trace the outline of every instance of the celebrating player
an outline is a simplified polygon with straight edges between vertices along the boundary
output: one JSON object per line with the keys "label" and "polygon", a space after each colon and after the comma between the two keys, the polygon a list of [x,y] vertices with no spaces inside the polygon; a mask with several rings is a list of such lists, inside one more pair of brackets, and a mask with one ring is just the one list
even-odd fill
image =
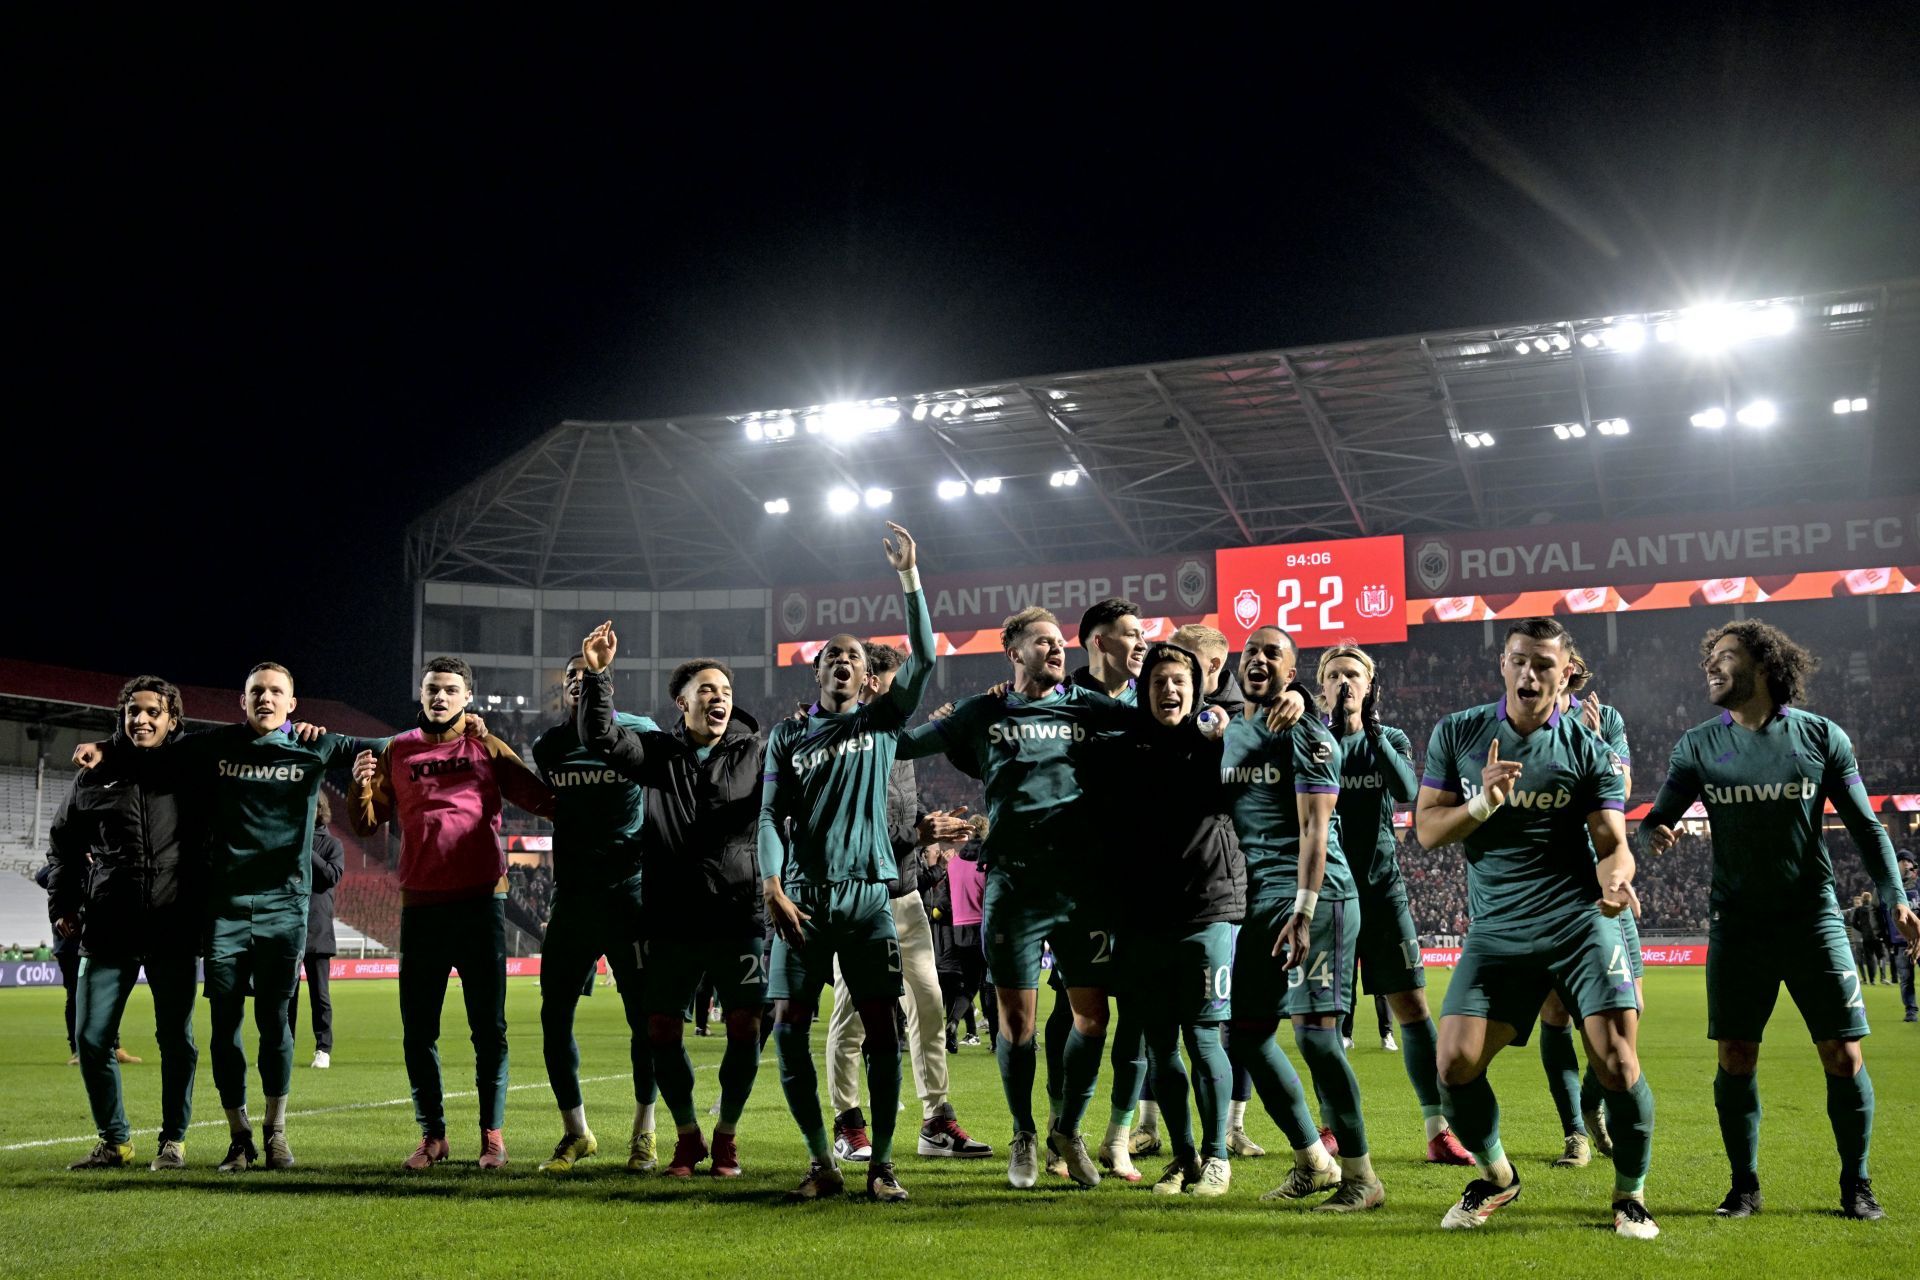
{"label": "celebrating player", "polygon": [[1624,788],[1602,741],[1559,711],[1558,699],[1573,671],[1567,631],[1556,620],[1533,617],[1510,626],[1499,660],[1505,692],[1500,701],[1448,715],[1432,733],[1416,808],[1416,831],[1425,848],[1465,844],[1471,927],[1442,1011],[1438,1052],[1444,1113],[1481,1171],[1441,1221],[1444,1228],[1476,1228],[1519,1195],[1520,1183],[1499,1139],[1498,1107],[1485,1071],[1507,1044],[1524,1044],[1545,995],[1554,990],[1583,1017],[1582,1030],[1606,1093],[1615,1141],[1614,1230],[1624,1237],[1647,1239],[1659,1232],[1643,1201],[1653,1125],[1653,1096],[1640,1070],[1636,1045],[1638,1012],[1620,916],[1638,902],[1631,883],[1636,866],[1624,838]]}
{"label": "celebrating player", "polygon": [[1147,646],[1138,606],[1121,598],[1108,598],[1093,605],[1083,613],[1078,630],[1079,643],[1086,652],[1088,665],[1074,672],[1069,681],[1074,686],[1101,693],[1127,705],[1134,705],[1137,696],[1136,685]]}
{"label": "celebrating player", "polygon": [[[1587,1166],[1593,1149],[1606,1156],[1613,1154],[1602,1105],[1604,1094],[1590,1058],[1583,1074],[1573,1045],[1572,1016],[1556,993],[1548,995],[1540,1012],[1540,1055],[1563,1131],[1564,1149],[1553,1167],[1572,1168]],[[1558,704],[1563,715],[1572,715],[1607,744],[1626,795],[1631,795],[1631,759],[1624,720],[1617,708],[1600,703],[1595,696],[1580,697],[1591,681],[1591,669],[1576,649],[1570,649],[1574,669]],[[1645,1008],[1641,940],[1633,911],[1619,917],[1626,940],[1626,956],[1643,1016]]]}
{"label": "celebrating player", "polygon": [[1395,802],[1411,802],[1418,792],[1411,743],[1404,731],[1382,723],[1379,712],[1380,682],[1373,657],[1356,645],[1338,645],[1321,653],[1315,677],[1341,754],[1340,789],[1336,805],[1342,849],[1354,874],[1360,911],[1356,945],[1360,973],[1369,994],[1384,996],[1400,1031],[1400,1053],[1425,1121],[1427,1163],[1466,1165],[1472,1160],[1452,1133],[1442,1112],[1436,1065],[1436,1031],[1424,993],[1425,981],[1418,939],[1398,861],[1398,843],[1393,823]]}
{"label": "celebrating player", "polygon": [[[610,621],[587,638],[577,728],[583,744],[648,791],[642,839],[646,885],[642,913],[647,962],[644,987],[648,1034],[658,1087],[677,1125],[676,1145],[666,1173],[687,1178],[711,1154],[710,1172],[718,1178],[740,1175],[736,1130],[757,1074],[761,1007],[765,999],[766,956],[755,850],[764,741],[756,721],[733,703],[732,671],[719,660],[695,659],[674,669],[668,687],[683,717],[670,733],[646,730],[613,709],[611,667],[619,642]],[[711,982],[722,1005],[727,1041],[719,1070],[720,1101],[711,1149],[700,1131],[693,1096],[693,1068],[684,1046],[684,1011],[705,982]]]}
{"label": "celebrating player", "polygon": [[1851,741],[1838,724],[1796,708],[1819,659],[1773,625],[1747,619],[1714,628],[1701,643],[1708,699],[1722,713],[1684,733],[1673,751],[1666,780],[1641,829],[1655,857],[1675,844],[1673,826],[1697,797],[1705,800],[1714,848],[1707,977],[1708,1035],[1719,1043],[1714,1100],[1733,1182],[1717,1214],[1745,1218],[1763,1207],[1757,1171],[1761,1112],[1755,1075],[1762,1037],[1783,981],[1803,1016],[1825,1072],[1827,1108],[1840,1157],[1840,1210],[1849,1218],[1876,1219],[1885,1216],[1871,1189],[1868,1162],[1876,1098],[1859,1043],[1870,1031],[1835,894],[1832,862],[1822,834],[1825,802],[1833,802],[1911,954],[1920,956],[1920,926],[1901,885],[1891,841],[1870,808]]}
{"label": "celebrating player", "polygon": [[[1384,1189],[1371,1164],[1356,1080],[1341,1043],[1340,1016],[1350,1005],[1357,923],[1354,885],[1333,822],[1341,775],[1339,746],[1316,716],[1306,716],[1282,732],[1268,725],[1269,707],[1294,679],[1298,655],[1286,632],[1271,626],[1252,631],[1243,652],[1239,677],[1249,705],[1228,728],[1221,770],[1248,874],[1248,911],[1234,951],[1231,1053],[1250,1071],[1262,1102],[1288,1138],[1296,1163],[1288,1178],[1265,1198],[1298,1199],[1338,1183],[1337,1192],[1315,1208],[1337,1213],[1369,1210],[1384,1204]],[[1289,1017],[1340,1149],[1337,1167],[1311,1123],[1298,1077],[1275,1039],[1281,1017]]]}
{"label": "celebrating player", "polygon": [[122,1014],[144,967],[161,1053],[161,1124],[153,1171],[183,1168],[198,1053],[192,1036],[196,978],[195,948],[202,930],[204,875],[194,848],[197,814],[171,774],[162,750],[180,725],[183,704],[177,687],[153,675],[128,680],[118,695],[120,723],[113,740],[112,763],[81,772],[49,831],[49,916],[60,938],[78,938],[82,956],[76,994],[75,1042],[99,1142],[69,1169],[116,1168],[131,1163],[133,1151],[115,1053]]}
{"label": "celebrating player", "polygon": [[[887,889],[897,870],[885,823],[887,782],[899,738],[934,669],[934,635],[920,583],[915,542],[905,529],[889,522],[894,537],[882,541],[889,560],[901,577],[912,651],[903,673],[885,696],[861,702],[868,674],[864,646],[850,634],[833,637],[815,659],[819,698],[804,717],[780,722],[768,735],[757,856],[767,911],[776,933],[770,969],[776,1051],[788,1105],[807,1142],[812,1165],[791,1198],[807,1200],[838,1194],[845,1188],[822,1117],[808,1040],[820,990],[830,979],[837,958],[866,1029],[869,1098],[874,1111],[867,1189],[877,1201],[904,1201],[908,1195],[895,1176],[891,1150],[902,1076],[894,1010],[902,991],[901,964]],[[782,836],[790,821],[791,844]]]}
{"label": "celebrating player", "polygon": [[[641,832],[646,804],[641,787],[612,767],[602,749],[584,742],[575,723],[590,659],[583,653],[568,660],[562,686],[563,721],[544,732],[533,744],[532,757],[543,781],[553,793],[553,897],[542,949],[540,984],[543,1051],[549,1082],[562,1117],[563,1134],[541,1171],[563,1175],[597,1151],[597,1141],[587,1123],[579,1079],[579,1056],[573,1028],[579,1000],[604,954],[615,979],[628,1025],[636,1107],[627,1165],[631,1172],[649,1172],[656,1164],[653,1115],[655,1094],[653,1055],[648,1037],[641,955]],[[607,718],[623,729],[640,734],[659,731],[651,719],[616,712]],[[586,639],[590,645],[610,624]]]}
{"label": "celebrating player", "polygon": [[397,877],[402,891],[399,986],[404,1058],[421,1139],[402,1167],[422,1171],[450,1156],[437,1042],[450,970],[457,968],[475,1056],[475,1084],[479,1101],[480,1169],[497,1169],[509,1162],[502,1133],[509,1072],[506,1015],[505,855],[498,837],[503,796],[530,813],[546,817],[554,812],[553,795],[502,739],[469,733],[465,715],[473,697],[471,668],[461,658],[439,657],[426,662],[419,690],[419,726],[392,739],[379,753],[363,752],[355,759],[350,797],[352,829],[364,838],[392,820],[403,832]]}

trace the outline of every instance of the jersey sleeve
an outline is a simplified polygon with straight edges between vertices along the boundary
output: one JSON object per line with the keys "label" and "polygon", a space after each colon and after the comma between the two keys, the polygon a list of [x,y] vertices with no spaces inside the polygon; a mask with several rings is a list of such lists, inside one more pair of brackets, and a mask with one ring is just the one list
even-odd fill
{"label": "jersey sleeve", "polygon": [[313,748],[322,758],[327,769],[350,768],[354,760],[361,751],[369,751],[377,756],[384,752],[391,738],[363,738],[327,733],[314,743]]}
{"label": "jersey sleeve", "polygon": [[983,694],[961,699],[947,717],[930,721],[900,735],[897,741],[896,759],[914,760],[944,753],[958,769],[977,780],[979,776],[975,742],[981,705],[992,701]]}
{"label": "jersey sleeve", "polygon": [[1385,780],[1387,792],[1394,801],[1408,804],[1416,798],[1418,781],[1413,761],[1412,745],[1406,733],[1396,727],[1384,726],[1373,741],[1375,756]]}
{"label": "jersey sleeve", "polygon": [[904,725],[918,708],[925,689],[933,674],[936,642],[923,590],[915,589],[904,594],[910,650],[907,661],[884,699],[873,706],[876,727],[894,729]]}
{"label": "jersey sleeve", "polygon": [[1893,846],[1885,827],[1873,814],[1850,738],[1840,727],[1829,722],[1825,767],[1822,780],[1822,794],[1833,803],[1838,815],[1854,839],[1881,903],[1898,904],[1906,901]]}
{"label": "jersey sleeve", "polygon": [[1631,768],[1632,760],[1623,716],[1614,706],[1604,706],[1602,720],[1602,736],[1609,748],[1623,767]]}
{"label": "jersey sleeve", "polygon": [[1670,827],[1679,820],[1699,797],[1702,785],[1699,771],[1695,762],[1691,736],[1686,734],[1677,742],[1670,757],[1667,775],[1650,810],[1640,825],[1641,833],[1650,833],[1655,826]]}
{"label": "jersey sleeve", "polygon": [[1325,730],[1315,734],[1303,720],[1291,733],[1295,790],[1297,794],[1338,794],[1340,787],[1341,752],[1339,746]]}
{"label": "jersey sleeve", "polygon": [[1457,799],[1459,795],[1457,779],[1460,773],[1453,743],[1452,717],[1440,720],[1431,734],[1421,775],[1421,785]]}
{"label": "jersey sleeve", "polygon": [[1584,749],[1583,772],[1580,785],[1588,797],[1586,814],[1607,810],[1624,812],[1626,795],[1624,776],[1614,767],[1612,750],[1600,736],[1588,734],[1583,743]]}
{"label": "jersey sleeve", "polygon": [[758,823],[757,860],[762,880],[782,876],[785,858],[785,845],[781,829],[781,817],[785,800],[785,745],[791,734],[787,728],[788,722],[784,722],[769,732],[762,770],[762,801]]}

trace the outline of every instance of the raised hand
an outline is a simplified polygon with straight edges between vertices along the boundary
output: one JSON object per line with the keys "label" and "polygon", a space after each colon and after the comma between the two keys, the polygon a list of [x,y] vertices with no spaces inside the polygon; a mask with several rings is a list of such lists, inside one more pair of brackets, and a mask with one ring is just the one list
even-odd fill
{"label": "raised hand", "polygon": [[1597,734],[1601,733],[1601,713],[1599,700],[1589,691],[1588,696],[1581,701],[1580,716],[1582,721],[1589,730]]}
{"label": "raised hand", "polygon": [[914,568],[917,562],[917,547],[912,535],[903,527],[888,520],[887,527],[896,538],[883,538],[883,549],[889,561],[898,572],[904,573]]}
{"label": "raised hand", "polygon": [[370,782],[376,770],[376,758],[372,752],[363,750],[355,758],[352,768],[352,782],[363,785]]}
{"label": "raised hand", "polygon": [[613,663],[617,650],[617,637],[612,620],[607,620],[594,629],[582,642],[582,654],[589,670],[596,673],[604,672]]}
{"label": "raised hand", "polygon": [[488,730],[483,716],[470,708],[465,712],[464,727],[463,732],[466,737],[478,740],[484,740],[488,735]]}
{"label": "raised hand", "polygon": [[317,740],[328,732],[325,726],[300,721],[292,724],[291,728],[295,737],[304,744],[309,744]]}
{"label": "raised hand", "polygon": [[1370,684],[1369,690],[1361,705],[1360,713],[1363,731],[1371,736],[1378,736],[1382,727],[1378,709],[1378,701],[1381,690],[1382,678],[1377,671]]}
{"label": "raised hand", "polygon": [[1296,690],[1289,689],[1272,703],[1267,712],[1266,723],[1269,730],[1277,733],[1289,729],[1305,715],[1306,702]]}
{"label": "raised hand", "polygon": [[78,767],[88,769],[97,768],[103,761],[103,744],[95,742],[83,742],[75,747],[72,757],[72,763]]}
{"label": "raised hand", "polygon": [[1490,804],[1496,807],[1504,805],[1511,796],[1513,784],[1521,775],[1522,765],[1518,762],[1502,762],[1499,757],[1497,737],[1489,743],[1487,762],[1482,775],[1483,790]]}

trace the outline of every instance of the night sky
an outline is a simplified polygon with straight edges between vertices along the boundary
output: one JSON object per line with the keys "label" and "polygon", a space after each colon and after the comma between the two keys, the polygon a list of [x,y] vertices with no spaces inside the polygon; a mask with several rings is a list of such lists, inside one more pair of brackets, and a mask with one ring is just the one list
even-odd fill
{"label": "night sky", "polygon": [[1250,24],[1189,11],[1048,29],[1032,20],[919,32],[837,16],[808,26],[607,27],[572,19],[477,29],[455,16],[362,15],[366,28],[93,21],[13,15],[10,297],[17,336],[9,430],[4,655],[226,686],[267,655],[293,666],[305,691],[392,717],[411,634],[400,547],[406,521],[565,417],[637,417],[811,403],[989,379],[1493,322],[1578,316],[1849,285],[1920,273],[1920,32],[1912,7],[1602,6],[1564,26],[1538,6],[1478,6],[1417,28],[1381,9],[1335,8],[1345,26]]}

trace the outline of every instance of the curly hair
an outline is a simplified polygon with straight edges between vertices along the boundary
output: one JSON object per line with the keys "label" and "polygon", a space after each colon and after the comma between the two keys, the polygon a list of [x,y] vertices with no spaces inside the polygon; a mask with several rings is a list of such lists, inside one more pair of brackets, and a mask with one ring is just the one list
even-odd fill
{"label": "curly hair", "polygon": [[1730,637],[1738,641],[1764,674],[1769,695],[1776,705],[1800,705],[1808,700],[1808,683],[1820,666],[1820,659],[1809,650],[1794,642],[1785,632],[1770,624],[1755,620],[1741,620],[1710,629],[1701,641],[1700,652],[1703,662],[1722,638]]}
{"label": "curly hair", "polygon": [[184,719],[182,696],[176,686],[160,677],[152,675],[140,675],[129,680],[122,686],[117,699],[117,710],[120,721],[124,726],[127,710],[137,692],[149,692],[158,694],[170,719],[177,728]]}

